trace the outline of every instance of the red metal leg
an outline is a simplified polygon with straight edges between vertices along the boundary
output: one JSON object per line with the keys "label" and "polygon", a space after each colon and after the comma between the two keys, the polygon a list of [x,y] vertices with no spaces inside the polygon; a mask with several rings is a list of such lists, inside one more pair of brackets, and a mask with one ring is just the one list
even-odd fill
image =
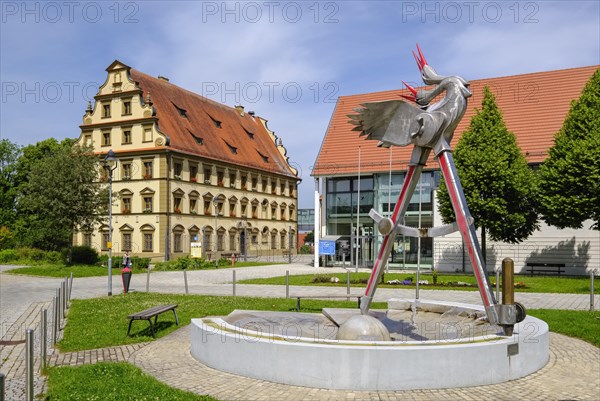
{"label": "red metal leg", "polygon": [[480,246],[476,234],[474,226],[468,223],[470,214],[464,194],[454,163],[451,151],[442,151],[438,156],[439,161],[453,207],[461,235],[467,248],[469,257],[471,262],[482,300],[490,323],[498,323],[498,317],[497,311],[495,308],[496,302],[487,273]]}
{"label": "red metal leg", "polygon": [[[411,162],[393,213],[391,219],[395,227],[400,223],[398,219],[403,218],[410,202],[410,199],[418,182],[420,175],[430,153],[430,149],[425,148],[415,147],[411,158]],[[365,291],[360,308],[362,314],[367,314],[380,278],[388,259],[392,248],[396,234],[396,230],[394,229],[387,235],[384,238],[368,282]]]}

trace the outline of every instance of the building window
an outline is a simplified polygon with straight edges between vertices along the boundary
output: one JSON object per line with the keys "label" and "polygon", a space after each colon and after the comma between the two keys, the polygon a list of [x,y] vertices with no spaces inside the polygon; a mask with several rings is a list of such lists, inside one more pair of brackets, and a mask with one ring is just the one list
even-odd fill
{"label": "building window", "polygon": [[256,245],[257,243],[258,245],[258,238],[257,234],[252,234],[251,239],[251,243]]}
{"label": "building window", "polygon": [[224,249],[224,233],[220,232],[217,235],[217,251],[223,251]]}
{"label": "building window", "polygon": [[152,252],[153,250],[153,233],[143,233],[143,247],[142,251],[145,252]]}
{"label": "building window", "polygon": [[230,188],[235,188],[236,182],[236,174],[234,173],[230,173],[229,176],[230,184]]}
{"label": "building window", "polygon": [[132,234],[130,233],[123,233],[122,236],[122,251],[131,251],[132,249]]}
{"label": "building window", "polygon": [[144,128],[144,134],[143,141],[146,142],[150,142],[153,140],[152,129],[150,128]]}
{"label": "building window", "polygon": [[280,243],[281,249],[287,249],[286,242],[287,244],[286,237],[286,233],[281,233],[280,236]]}
{"label": "building window", "polygon": [[271,192],[272,194],[276,194],[276,185],[275,181],[271,181]]}
{"label": "building window", "polygon": [[272,206],[271,209],[271,217],[273,220],[277,219],[277,208],[274,206]]}
{"label": "building window", "polygon": [[263,179],[262,182],[262,191],[266,193],[268,189],[268,181],[265,179]]}
{"label": "building window", "polygon": [[217,171],[217,185],[220,187],[224,187],[224,177],[225,173],[222,171]]}
{"label": "building window", "polygon": [[249,131],[248,130],[244,128],[244,130],[246,134],[250,139],[254,140],[254,134]]}
{"label": "building window", "polygon": [[122,179],[125,180],[130,180],[132,177],[132,164],[130,163],[123,163],[122,166]]}
{"label": "building window", "polygon": [[225,142],[232,154],[237,154],[237,147],[232,146],[232,145],[225,141]]}
{"label": "building window", "polygon": [[131,131],[129,130],[124,130],[123,133],[122,143],[125,144],[131,144],[132,142]]}
{"label": "building window", "polygon": [[273,250],[277,249],[277,238],[276,233],[271,233],[271,249]]}
{"label": "building window", "polygon": [[111,133],[109,132],[103,132],[102,135],[102,146],[110,146],[111,144]]}
{"label": "building window", "polygon": [[101,249],[104,250],[108,250],[109,234],[108,232],[102,232],[102,236]]}
{"label": "building window", "polygon": [[281,220],[285,221],[286,219],[286,215],[285,210],[286,212],[286,207],[284,206],[280,206],[280,216]]}
{"label": "building window", "polygon": [[174,205],[174,210],[173,208],[174,213],[182,213],[182,198],[180,197],[175,197],[173,207]]}
{"label": "building window", "polygon": [[195,214],[197,214],[197,199],[190,199],[189,205],[190,211],[190,213]]}
{"label": "building window", "polygon": [[196,165],[190,165],[190,181],[193,182],[197,182],[197,178],[198,166]]}
{"label": "building window", "polygon": [[241,180],[241,184],[242,190],[247,190],[247,177],[246,175],[242,175]]}
{"label": "building window", "polygon": [[207,166],[204,170],[204,183],[206,184],[210,184],[211,182],[211,180],[212,168],[208,167]]}
{"label": "building window", "polygon": [[149,196],[147,196],[143,198],[144,202],[144,211],[145,213],[149,213],[153,211],[153,197]]}
{"label": "building window", "polygon": [[125,101],[124,100],[123,105],[122,115],[131,115],[131,101]]}
{"label": "building window", "polygon": [[280,185],[280,193],[281,195],[285,195],[285,190],[286,186],[284,182],[283,181]]}
{"label": "building window", "polygon": [[92,146],[93,144],[92,140],[92,136],[91,134],[87,134],[86,133],[84,142],[85,146]]}
{"label": "building window", "polygon": [[178,232],[174,233],[174,245],[173,243],[174,252],[181,252],[183,251],[182,246],[182,234]]}
{"label": "building window", "polygon": [[229,236],[229,247],[230,251],[235,251],[236,249],[236,237],[235,233],[230,233]]}
{"label": "building window", "polygon": [[204,235],[204,239],[203,237],[204,242],[203,246],[205,247],[205,251],[212,251],[212,230],[208,229],[206,229]]}
{"label": "building window", "polygon": [[258,217],[258,206],[256,205],[252,205],[252,217],[253,219],[257,219]]}
{"label": "building window", "polygon": [[247,205],[246,203],[242,203],[241,206],[241,217],[247,217]]}
{"label": "building window", "polygon": [[181,179],[181,176],[183,168],[183,164],[180,162],[175,162],[174,165],[174,178],[177,179]]}
{"label": "building window", "polygon": [[142,164],[144,164],[144,174],[143,178],[145,179],[149,179],[153,178],[153,162],[151,161],[146,161]]}
{"label": "building window", "polygon": [[84,233],[83,238],[83,245],[86,246],[91,247],[92,245],[92,234],[90,233]]}
{"label": "building window", "polygon": [[209,116],[214,124],[216,128],[222,128],[222,122],[215,119],[211,116],[209,114]]}
{"label": "building window", "polygon": [[110,104],[103,104],[103,113],[102,118],[109,118],[111,117],[111,113],[110,108],[111,108]]}
{"label": "building window", "polygon": [[122,199],[122,208],[121,212],[124,214],[128,214],[131,213],[131,198],[129,197],[125,197],[123,198]]}

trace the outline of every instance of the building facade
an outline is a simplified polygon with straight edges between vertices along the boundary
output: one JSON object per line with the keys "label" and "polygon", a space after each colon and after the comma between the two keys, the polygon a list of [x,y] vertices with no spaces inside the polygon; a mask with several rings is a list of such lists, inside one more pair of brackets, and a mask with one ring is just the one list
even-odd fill
{"label": "building facade", "polygon": [[[133,254],[157,259],[169,259],[190,254],[192,244],[201,246],[204,257],[212,258],[234,254],[251,256],[280,255],[290,250],[290,238],[295,238],[297,230],[297,203],[299,178],[295,169],[290,166],[282,140],[268,129],[266,120],[240,106],[228,107],[174,85],[165,77],[155,78],[133,69],[117,60],[107,68],[107,78],[84,115],[78,144],[92,146],[98,157],[104,158],[110,149],[115,153],[118,161],[112,176],[114,199],[112,206],[112,247],[114,254],[128,251]],[[75,237],[78,243],[92,246],[106,252],[109,245],[109,219],[91,232],[81,232]],[[108,170],[100,172],[100,179],[108,181]]]}
{"label": "building facade", "polygon": [[[338,255],[337,260],[350,256],[352,264],[371,266],[376,256],[382,239],[368,214],[372,208],[384,215],[389,215],[394,208],[408,167],[412,146],[385,148],[377,147],[377,141],[366,141],[354,131],[346,116],[363,103],[396,99],[408,93],[405,89],[340,97],[320,149],[312,174],[315,178],[315,208],[318,221],[315,232],[320,231],[320,237],[327,235],[341,235],[339,250],[351,243],[350,255]],[[583,87],[599,66],[579,68],[471,81],[470,89],[473,93],[468,109],[456,130],[452,142],[453,147],[467,128],[476,108],[480,108],[484,86],[490,87],[502,112],[507,128],[516,135],[518,144],[532,169],[542,163],[569,110],[571,101],[579,98]],[[591,220],[580,230],[559,230],[544,224],[523,243],[514,245],[488,241],[486,265],[490,271],[499,266],[504,257],[513,257],[517,271],[526,269],[528,263],[564,262],[567,274],[584,274],[587,270],[600,267],[600,237],[597,231],[586,229],[592,225]],[[471,267],[459,234],[455,233],[443,237],[422,239],[397,236],[388,264],[392,268],[436,268],[447,271],[469,271]],[[436,193],[440,180],[440,172],[436,160],[432,157],[425,168],[420,181],[412,197],[405,219],[405,225],[425,228],[443,224],[436,205]]]}

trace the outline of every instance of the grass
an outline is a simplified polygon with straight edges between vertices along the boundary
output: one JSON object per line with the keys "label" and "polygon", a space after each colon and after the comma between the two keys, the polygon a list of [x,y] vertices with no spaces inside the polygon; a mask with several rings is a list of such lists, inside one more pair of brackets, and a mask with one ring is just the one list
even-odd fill
{"label": "grass", "polygon": [[[130,337],[126,336],[129,322],[127,315],[161,304],[178,304],[177,312],[181,326],[176,326],[172,312],[160,314],[156,330],[157,338],[162,337],[182,326],[189,324],[192,318],[226,315],[236,309],[278,311],[295,311],[296,299],[274,298],[256,298],[144,293],[130,293],[132,294],[73,301],[68,312],[68,318],[63,340],[58,344],[61,352],[68,352],[149,341],[153,340],[148,323],[144,321],[134,321]],[[339,307],[356,308],[356,302],[313,300],[302,301],[302,311],[307,312],[319,313],[323,307]],[[386,308],[386,303],[373,303],[373,308]]]}
{"label": "grass", "polygon": [[548,323],[550,331],[581,339],[594,345],[600,348],[600,312],[563,310],[539,309],[532,309],[527,313]]}
{"label": "grass", "polygon": [[167,386],[154,378],[144,373],[138,368],[126,363],[113,363],[102,362],[95,364],[76,367],[53,367],[48,370],[48,389],[45,400],[52,401],[134,401],[168,400],[173,401],[216,401],[216,399],[209,396],[201,396]]}
{"label": "grass", "polygon": [[[566,293],[584,294],[589,293],[590,277],[573,278],[569,277],[523,276],[515,276],[516,292]],[[420,274],[420,280],[429,280],[429,285],[420,285],[420,289],[453,290],[477,291],[476,281],[474,275],[438,274],[438,284],[433,286],[433,278],[431,274]],[[335,277],[339,279],[338,284],[330,281],[322,282],[312,282],[324,278],[313,275],[295,275],[289,277],[289,284],[300,286],[330,286],[347,287],[347,273],[333,273],[325,276],[330,277]],[[380,283],[378,288],[415,288],[415,273],[388,273],[384,275],[385,283]],[[286,276],[252,279],[239,281],[240,284],[258,284],[285,285]],[[352,287],[364,287],[369,277],[369,273],[351,273],[350,282]],[[413,285],[386,284],[391,280],[397,280],[401,282],[409,277],[413,277]],[[595,293],[600,294],[600,285],[595,285]],[[468,286],[452,284],[458,282],[468,283]],[[491,276],[491,281],[495,286],[495,276]]]}
{"label": "grass", "polygon": [[[62,278],[69,277],[72,271],[73,273],[73,277],[78,278],[83,277],[106,276],[108,271],[106,267],[91,265],[50,265],[42,265],[19,268],[8,271],[8,273],[12,274]],[[112,271],[113,275],[120,275],[121,265],[118,263],[113,266]]]}

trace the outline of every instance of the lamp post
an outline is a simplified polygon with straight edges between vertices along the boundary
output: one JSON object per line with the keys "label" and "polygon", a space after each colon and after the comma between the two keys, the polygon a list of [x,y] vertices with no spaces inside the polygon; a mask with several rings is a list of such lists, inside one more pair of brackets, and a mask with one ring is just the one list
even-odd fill
{"label": "lamp post", "polygon": [[215,235],[215,256],[216,268],[218,269],[219,250],[218,231],[218,205],[219,201],[218,196],[213,197],[213,202],[215,214],[215,231],[214,229]]}
{"label": "lamp post", "polygon": [[109,183],[109,202],[108,207],[109,219],[108,246],[108,296],[112,296],[112,186],[113,172],[117,167],[117,159],[115,153],[111,148],[104,159],[104,164],[106,171],[108,175]]}
{"label": "lamp post", "polygon": [[248,225],[246,216],[243,216],[241,221],[238,224],[238,228],[243,229],[243,241],[241,241],[240,246],[240,250],[243,254],[244,262],[248,261],[247,260],[247,223]]}

